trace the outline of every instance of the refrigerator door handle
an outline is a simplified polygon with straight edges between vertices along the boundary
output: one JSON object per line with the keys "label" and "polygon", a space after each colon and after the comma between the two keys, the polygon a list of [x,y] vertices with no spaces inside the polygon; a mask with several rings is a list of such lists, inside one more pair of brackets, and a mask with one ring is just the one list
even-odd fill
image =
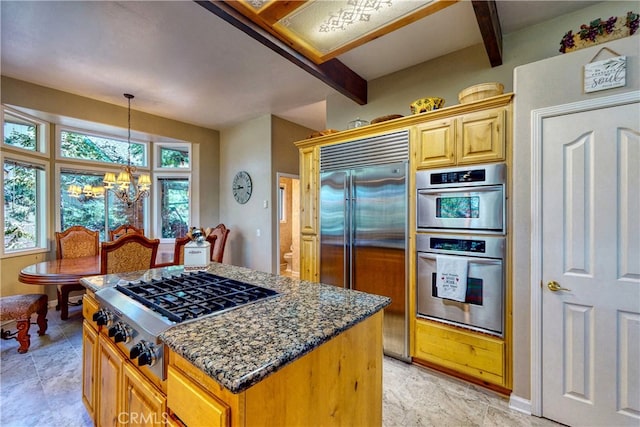
{"label": "refrigerator door handle", "polygon": [[353,175],[351,171],[347,175],[347,182],[345,187],[346,193],[346,198],[345,205],[348,222],[346,223],[345,232],[345,268],[344,272],[345,282],[345,288],[352,289],[353,278],[352,259],[353,234],[354,226],[354,220],[353,215],[354,211],[353,206],[354,201],[353,196],[354,192],[353,185]]}

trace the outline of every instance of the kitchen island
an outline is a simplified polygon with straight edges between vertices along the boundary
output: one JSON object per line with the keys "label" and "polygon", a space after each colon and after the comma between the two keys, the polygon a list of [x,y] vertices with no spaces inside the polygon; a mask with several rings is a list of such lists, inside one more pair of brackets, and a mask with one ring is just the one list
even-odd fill
{"label": "kitchen island", "polygon": [[[216,315],[172,326],[159,334],[164,349],[167,380],[149,377],[145,367],[139,369],[130,361],[121,344],[113,345],[104,328],[99,332],[91,320],[99,307],[94,297],[100,289],[134,281],[181,274],[182,268],[178,266],[133,273],[83,278],[82,282],[88,290],[85,303],[84,370],[85,404],[97,425],[108,424],[117,417],[117,422],[147,420],[151,424],[160,420],[171,425],[336,425],[380,425],[382,412],[382,309],[391,303],[389,298],[273,275],[235,266],[213,263],[207,270],[212,274],[276,290],[280,295]],[[113,361],[119,352],[122,360]],[[112,369],[120,363],[123,369]],[[111,398],[114,405],[106,403]],[[105,383],[111,390],[104,390]]]}

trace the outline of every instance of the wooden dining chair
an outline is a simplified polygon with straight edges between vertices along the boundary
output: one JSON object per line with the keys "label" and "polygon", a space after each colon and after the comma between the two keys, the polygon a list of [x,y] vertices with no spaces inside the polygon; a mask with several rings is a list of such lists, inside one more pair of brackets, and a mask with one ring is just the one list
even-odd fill
{"label": "wooden dining chair", "polygon": [[145,270],[155,267],[155,261],[160,241],[159,239],[149,239],[142,235],[138,234],[127,234],[111,242],[102,242],[101,247],[101,274],[109,274]]}
{"label": "wooden dining chair", "polygon": [[[97,256],[99,253],[99,232],[91,230],[85,227],[77,225],[78,226],[72,226],[61,232],[55,232],[56,248],[56,259],[71,258],[76,258],[90,256]],[[69,296],[70,292],[77,291],[84,291],[85,287],[79,283],[74,284],[62,285],[57,285],[57,302],[56,310],[61,310],[61,319],[64,320],[68,319]]]}
{"label": "wooden dining chair", "polygon": [[228,235],[230,231],[224,224],[219,224],[214,228],[207,234],[206,239],[211,245],[210,253],[210,257],[211,261],[222,263],[224,252],[225,247]]}
{"label": "wooden dining chair", "polygon": [[110,236],[110,240],[115,240],[122,236],[129,234],[135,234],[144,235],[144,229],[135,227],[131,225],[126,224],[120,226],[113,230],[109,231]]}
{"label": "wooden dining chair", "polygon": [[174,249],[173,261],[173,265],[184,265],[184,251],[185,245],[191,241],[191,237],[187,236],[176,239]]}

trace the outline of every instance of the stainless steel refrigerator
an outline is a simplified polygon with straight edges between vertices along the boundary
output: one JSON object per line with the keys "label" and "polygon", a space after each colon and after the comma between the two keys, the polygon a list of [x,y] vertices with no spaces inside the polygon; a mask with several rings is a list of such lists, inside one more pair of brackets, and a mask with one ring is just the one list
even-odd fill
{"label": "stainless steel refrigerator", "polygon": [[[385,309],[383,329],[384,350],[387,355],[408,360],[407,273],[407,161],[403,160],[408,142],[408,136],[404,132],[394,137],[400,141],[400,156],[385,152],[382,156],[372,157],[371,150],[367,148],[369,140],[357,141],[359,145],[348,147],[329,147],[334,151],[338,148],[350,148],[341,154],[349,153],[347,162],[328,161],[328,153],[321,151],[320,228],[320,282],[390,297],[393,303]],[[381,142],[377,139],[369,146],[379,148]],[[361,154],[356,156],[354,148],[361,148]],[[402,160],[386,164],[384,160]]]}

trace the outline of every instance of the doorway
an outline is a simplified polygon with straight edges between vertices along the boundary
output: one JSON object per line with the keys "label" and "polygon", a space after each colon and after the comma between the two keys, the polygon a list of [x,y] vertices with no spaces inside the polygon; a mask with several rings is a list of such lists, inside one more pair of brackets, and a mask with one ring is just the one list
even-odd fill
{"label": "doorway", "polygon": [[299,199],[300,195],[299,183],[300,181],[298,175],[278,174],[278,235],[279,245],[278,256],[279,274],[285,276],[299,278],[300,264],[300,224],[300,207]]}
{"label": "doorway", "polygon": [[570,425],[598,424],[637,425],[640,409],[638,373],[640,368],[639,320],[640,316],[640,245],[640,229],[637,219],[640,179],[637,166],[640,162],[640,132],[637,119],[640,115],[639,93],[635,92],[534,111],[533,166],[533,182],[538,184],[532,194],[533,216],[532,283],[542,284],[532,288],[532,319],[532,349],[538,349],[531,366],[541,370],[533,376],[533,396],[542,416]]}

